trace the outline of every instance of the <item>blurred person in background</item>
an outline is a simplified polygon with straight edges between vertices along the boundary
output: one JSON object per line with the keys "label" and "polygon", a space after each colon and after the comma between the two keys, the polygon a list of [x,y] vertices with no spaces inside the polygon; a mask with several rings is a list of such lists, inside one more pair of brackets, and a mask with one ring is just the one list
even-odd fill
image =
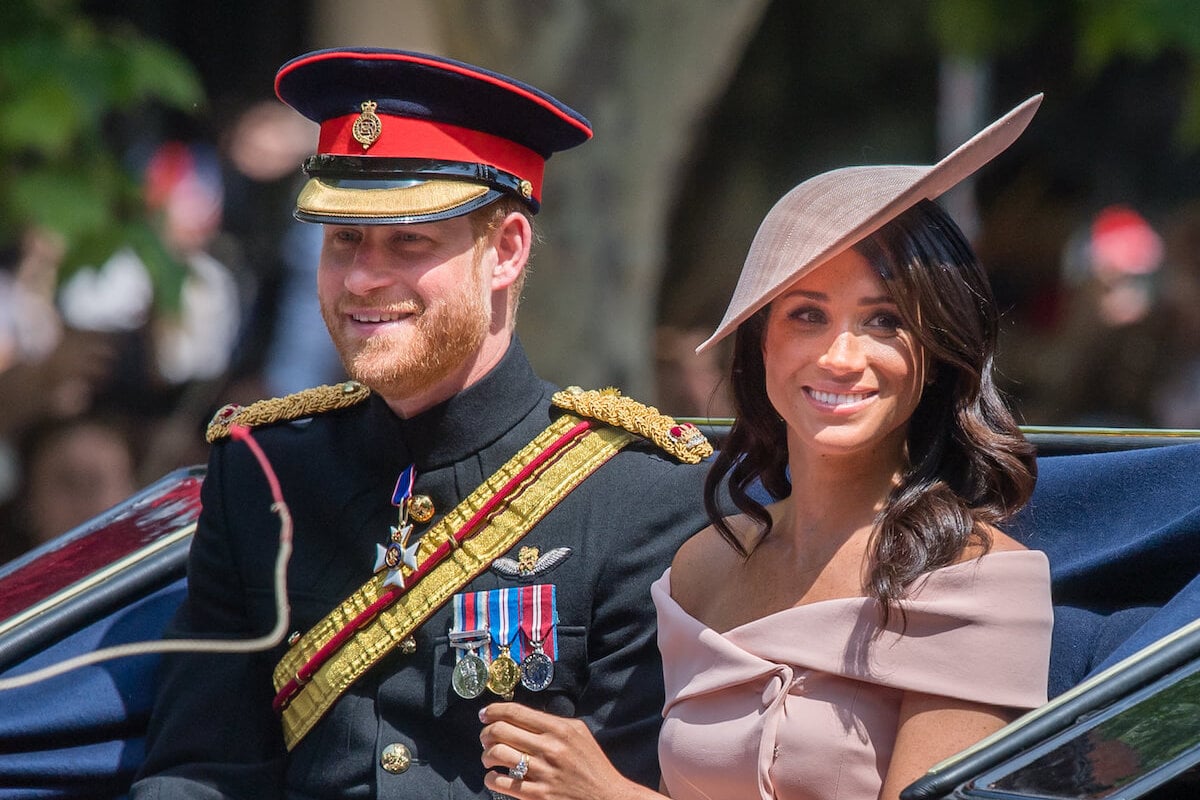
{"label": "blurred person in background", "polygon": [[64,326],[55,303],[55,291],[64,247],[60,238],[48,231],[33,229],[26,232],[19,251],[0,261],[0,407],[5,411],[0,416],[0,505],[15,498],[23,469],[16,443],[30,427],[43,421],[72,416],[90,409],[97,391],[111,379],[115,355],[113,345],[106,337],[86,335]]}
{"label": "blurred person in background", "polygon": [[1152,425],[1151,390],[1164,376],[1164,322],[1160,284],[1165,247],[1161,236],[1142,214],[1124,204],[1103,208],[1068,244],[1063,261],[1064,283],[1071,289],[1071,299],[1062,331],[1053,346],[1059,356],[1052,362],[1058,366],[1050,376],[1050,405],[1059,424],[1140,427]]}
{"label": "blurred person in background", "polygon": [[97,416],[81,416],[68,418],[48,418],[25,430],[17,449],[20,473],[19,489],[4,511],[0,537],[0,562],[8,561],[30,548],[49,541],[116,505],[130,496],[138,487],[133,446],[122,422]]}
{"label": "blurred person in background", "polygon": [[1164,227],[1165,260],[1162,281],[1162,312],[1165,327],[1164,356],[1165,373],[1155,386],[1150,387],[1154,424],[1159,427],[1181,429],[1200,429],[1200,316],[1196,313],[1200,304],[1200,205],[1193,204],[1179,209]]}
{"label": "blurred person in background", "polygon": [[317,126],[276,99],[254,103],[240,113],[224,137],[223,149],[228,167],[225,230],[235,239],[248,274],[253,275],[253,313],[247,323],[242,355],[248,373],[237,378],[257,385],[246,387],[246,396],[283,395],[344,379],[345,372],[324,327],[315,291],[317,267],[322,242],[321,229],[293,218],[294,198],[301,185],[297,166],[309,153]]}
{"label": "blurred person in background", "polygon": [[224,191],[215,150],[204,145],[170,141],[159,146],[146,163],[143,174],[144,200],[166,247],[185,269],[177,299],[155,295],[160,289],[152,270],[130,247],[117,252],[100,267],[80,269],[65,282],[59,293],[59,306],[67,324],[80,330],[129,334],[126,345],[137,360],[127,358],[113,388],[116,401],[159,412],[169,408],[179,389],[190,382],[219,378],[229,365],[240,324],[239,290],[228,268],[207,251],[221,227]]}
{"label": "blurred person in background", "polygon": [[150,440],[144,478],[149,481],[176,467],[204,460],[203,421],[211,412],[232,363],[241,328],[242,291],[231,269],[212,252],[223,221],[224,187],[216,148],[203,143],[171,140],[155,146],[141,171],[145,206],[166,250],[166,258],[183,272],[173,281],[161,274],[164,265],[146,262],[131,245],[118,251],[100,266],[80,268],[63,283],[57,299],[66,326],[115,341],[118,349],[117,367],[97,398],[99,404],[138,414]]}

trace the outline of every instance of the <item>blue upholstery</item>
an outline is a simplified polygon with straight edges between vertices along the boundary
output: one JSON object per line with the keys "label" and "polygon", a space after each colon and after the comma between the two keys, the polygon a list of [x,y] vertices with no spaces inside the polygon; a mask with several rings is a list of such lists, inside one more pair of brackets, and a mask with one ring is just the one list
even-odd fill
{"label": "blue upholstery", "polygon": [[[32,686],[0,693],[0,795],[7,799],[117,796],[125,791],[143,755],[143,733],[150,712],[157,656],[116,659],[72,672]],[[77,654],[122,643],[157,639],[185,593],[182,579],[82,629],[4,673],[4,677],[12,677],[54,663]]]}
{"label": "blue upholstery", "polygon": [[1053,697],[1091,675],[1200,616],[1200,458],[1200,445],[1184,445],[1095,454],[1040,458],[1037,489],[1029,506],[1007,528],[1028,546],[1045,551],[1050,561],[1055,609],[1055,626],[1051,658],[1050,692]]}

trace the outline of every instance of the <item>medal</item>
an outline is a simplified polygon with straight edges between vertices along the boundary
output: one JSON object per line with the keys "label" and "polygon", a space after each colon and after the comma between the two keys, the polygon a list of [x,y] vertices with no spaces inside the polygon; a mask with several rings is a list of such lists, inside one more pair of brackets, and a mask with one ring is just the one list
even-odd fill
{"label": "medal", "polygon": [[[520,598],[516,588],[504,588],[486,592],[486,600],[488,629],[491,635],[491,659],[487,687],[492,692],[510,701],[516,688],[520,683],[520,671],[518,662],[521,658],[520,647]],[[513,652],[514,645],[517,650],[515,660]]]}
{"label": "medal", "polygon": [[521,684],[530,691],[539,692],[545,689],[552,683],[554,675],[554,663],[544,652],[540,641],[534,640],[531,644],[532,650],[520,663]]}
{"label": "medal", "polygon": [[473,699],[481,695],[489,683],[490,675],[489,668],[481,658],[472,651],[463,655],[456,665],[452,673],[451,683],[454,690],[457,694],[465,699]]}
{"label": "medal", "polygon": [[516,687],[521,681],[521,671],[516,661],[509,655],[510,649],[508,644],[501,648],[500,654],[493,659],[488,671],[487,688],[491,691],[507,700],[511,700]]}
{"label": "medal", "polygon": [[487,685],[489,674],[488,665],[476,653],[476,649],[488,643],[490,636],[486,630],[475,630],[465,631],[457,630],[450,633],[450,645],[459,650],[458,659],[452,674],[451,683],[455,692],[465,699],[473,699],[482,694]]}
{"label": "medal", "polygon": [[392,503],[399,508],[398,523],[390,529],[389,541],[387,545],[376,545],[376,557],[373,572],[388,571],[382,585],[405,588],[405,578],[401,568],[405,567],[414,572],[418,566],[416,555],[419,548],[419,542],[409,545],[408,540],[414,527],[408,523],[408,514],[415,477],[414,465],[410,465],[400,474],[393,492]]}
{"label": "medal", "polygon": [[492,638],[488,629],[486,593],[469,592],[455,595],[452,600],[453,610],[453,627],[448,636],[450,645],[456,650],[456,663],[451,676],[451,685],[455,693],[466,699],[473,699],[480,696],[486,688],[489,676],[488,663],[477,651],[483,647],[485,655]]}
{"label": "medal", "polygon": [[553,632],[557,623],[555,586],[551,584],[538,584],[520,587],[520,632],[531,648],[520,663],[521,685],[530,691],[539,692],[549,687],[554,679],[554,660],[547,654],[545,646],[548,638],[553,652]]}

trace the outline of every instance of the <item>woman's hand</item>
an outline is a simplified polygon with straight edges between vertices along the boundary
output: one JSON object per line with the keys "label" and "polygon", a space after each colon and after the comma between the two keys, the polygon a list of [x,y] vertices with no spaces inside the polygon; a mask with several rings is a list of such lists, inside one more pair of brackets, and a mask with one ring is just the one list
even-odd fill
{"label": "woman's hand", "polygon": [[559,717],[514,703],[494,703],[480,710],[480,718],[485,724],[480,737],[483,747],[482,762],[487,769],[504,768],[509,773],[490,771],[485,775],[485,785],[491,790],[524,800],[611,800],[641,798],[662,798],[658,794],[625,778],[609,761],[585,724],[579,720]]}

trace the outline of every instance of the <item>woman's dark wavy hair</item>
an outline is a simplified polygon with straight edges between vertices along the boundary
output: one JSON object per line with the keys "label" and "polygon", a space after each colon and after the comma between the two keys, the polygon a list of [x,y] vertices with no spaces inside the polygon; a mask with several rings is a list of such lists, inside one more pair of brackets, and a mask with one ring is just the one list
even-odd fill
{"label": "woman's dark wavy hair", "polygon": [[[870,548],[871,565],[865,592],[881,602],[884,624],[910,584],[926,572],[956,562],[969,544],[991,545],[984,523],[996,524],[1010,517],[1028,501],[1036,479],[1035,456],[993,380],[998,317],[987,276],[957,225],[936,203],[924,199],[854,247],[876,270],[896,303],[903,322],[926,352],[932,382],[926,386],[910,421],[907,442],[908,464],[878,517]],[[731,375],[736,419],[707,477],[704,502],[717,531],[743,556],[749,555],[721,514],[717,499],[726,476],[734,504],[761,526],[763,537],[771,532],[769,512],[747,492],[757,480],[776,499],[789,495],[785,425],[767,398],[762,347],[769,305],[737,327]]]}

